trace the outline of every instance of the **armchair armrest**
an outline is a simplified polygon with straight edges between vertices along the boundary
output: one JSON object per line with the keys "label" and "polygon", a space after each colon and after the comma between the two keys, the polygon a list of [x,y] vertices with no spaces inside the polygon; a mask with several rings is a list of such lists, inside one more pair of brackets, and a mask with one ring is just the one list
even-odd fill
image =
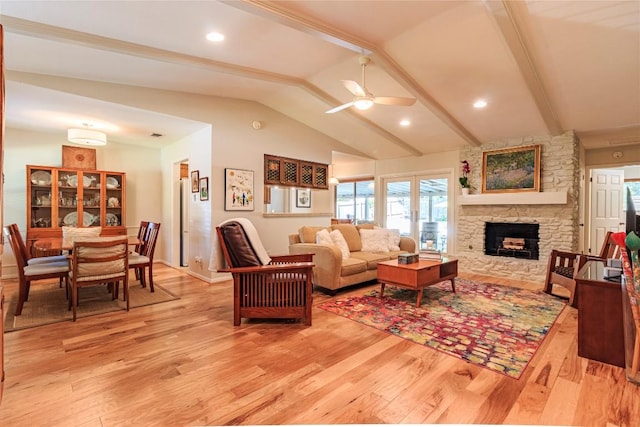
{"label": "armchair armrest", "polygon": [[296,263],[282,264],[272,264],[260,266],[238,267],[230,267],[218,270],[219,272],[240,273],[278,273],[309,269],[314,268],[314,263],[310,262],[294,262]]}
{"label": "armchair armrest", "polygon": [[334,245],[323,245],[312,243],[301,243],[289,245],[289,250],[290,254],[313,254],[315,266],[313,270],[313,284],[330,289],[335,289],[340,280],[342,265],[342,254],[339,248]]}
{"label": "armchair armrest", "polygon": [[290,254],[270,255],[271,259],[272,259],[272,263],[276,263],[278,264],[282,263],[301,262],[312,262],[314,254],[312,253],[301,253],[299,254]]}

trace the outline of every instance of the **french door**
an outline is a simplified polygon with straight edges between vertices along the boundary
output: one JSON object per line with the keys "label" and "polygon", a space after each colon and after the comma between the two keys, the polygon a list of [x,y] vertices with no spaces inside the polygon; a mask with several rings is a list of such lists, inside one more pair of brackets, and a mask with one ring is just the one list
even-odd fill
{"label": "french door", "polygon": [[388,177],[382,179],[383,196],[383,215],[385,228],[399,229],[401,235],[411,237],[417,242],[419,249],[433,248],[447,253],[448,242],[449,202],[448,190],[449,186],[449,177],[440,175],[414,175],[399,177]]}

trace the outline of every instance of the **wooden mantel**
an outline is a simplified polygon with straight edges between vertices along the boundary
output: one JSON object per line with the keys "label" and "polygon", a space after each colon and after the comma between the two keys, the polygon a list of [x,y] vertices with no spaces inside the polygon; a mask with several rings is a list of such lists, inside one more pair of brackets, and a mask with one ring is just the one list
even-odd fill
{"label": "wooden mantel", "polygon": [[505,193],[475,194],[471,194],[466,196],[462,195],[457,195],[457,202],[461,205],[532,205],[537,204],[541,205],[546,204],[567,204],[568,196],[567,191],[558,191],[556,192],[527,192]]}

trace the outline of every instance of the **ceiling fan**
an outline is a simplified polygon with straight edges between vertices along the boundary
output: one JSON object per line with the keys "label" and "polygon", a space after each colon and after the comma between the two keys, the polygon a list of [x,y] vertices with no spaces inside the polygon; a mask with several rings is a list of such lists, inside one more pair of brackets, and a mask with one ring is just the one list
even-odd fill
{"label": "ceiling fan", "polygon": [[333,108],[324,113],[331,114],[353,106],[361,110],[367,110],[374,104],[401,106],[410,106],[414,104],[417,99],[402,97],[390,97],[388,96],[378,97],[369,92],[365,83],[365,71],[366,67],[371,61],[368,56],[359,56],[359,63],[362,68],[362,86],[352,80],[342,80],[343,85],[355,96],[352,101]]}

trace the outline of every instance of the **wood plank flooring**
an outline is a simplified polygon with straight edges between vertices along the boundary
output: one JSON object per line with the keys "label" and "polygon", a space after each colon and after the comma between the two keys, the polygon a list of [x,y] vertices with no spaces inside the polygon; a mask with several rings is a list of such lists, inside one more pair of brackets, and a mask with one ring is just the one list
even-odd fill
{"label": "wood plank flooring", "polygon": [[[640,388],[627,382],[621,368],[577,357],[577,311],[567,306],[520,380],[515,380],[313,307],[313,327],[287,321],[246,322],[239,327],[232,326],[232,283],[207,284],[179,271],[159,264],[154,269],[157,284],[179,296],[180,300],[114,313],[5,334],[5,394],[0,410],[0,426],[244,425],[273,424],[341,424],[460,423],[608,426],[637,426],[640,419]],[[541,290],[542,283],[529,283],[460,273],[462,277]],[[15,281],[4,281],[5,293],[15,292]],[[331,298],[316,291],[314,305]]]}

